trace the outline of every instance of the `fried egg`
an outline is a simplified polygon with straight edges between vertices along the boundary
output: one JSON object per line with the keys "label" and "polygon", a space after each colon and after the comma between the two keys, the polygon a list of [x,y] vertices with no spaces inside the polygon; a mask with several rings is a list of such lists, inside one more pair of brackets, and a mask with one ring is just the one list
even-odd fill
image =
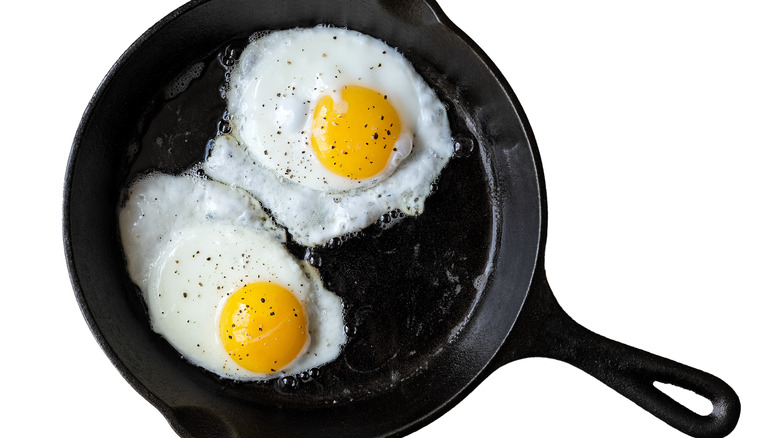
{"label": "fried egg", "polygon": [[269,209],[277,222],[287,228],[294,240],[306,246],[320,245],[333,238],[361,230],[389,211],[398,210],[411,215],[421,214],[432,185],[453,154],[453,144],[445,107],[408,61],[397,51],[381,41],[355,31],[320,26],[314,28],[279,31],[257,36],[244,50],[230,75],[227,103],[233,132],[216,138],[203,168],[210,177],[248,190]]}
{"label": "fried egg", "polygon": [[336,295],[326,290],[314,268],[295,259],[283,246],[284,236],[269,219],[258,202],[241,190],[191,174],[179,176],[154,173],[138,180],[130,186],[126,202],[119,212],[120,235],[131,280],[141,288],[153,330],[161,335],[187,360],[222,377],[238,380],[263,380],[309,370],[335,360],[346,340],[342,302]]}

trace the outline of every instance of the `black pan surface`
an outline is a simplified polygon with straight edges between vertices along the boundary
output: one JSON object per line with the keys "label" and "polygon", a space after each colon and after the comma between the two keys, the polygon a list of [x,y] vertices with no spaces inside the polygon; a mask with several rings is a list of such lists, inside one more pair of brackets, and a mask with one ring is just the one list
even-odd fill
{"label": "black pan surface", "polygon": [[[292,436],[368,436],[401,435],[416,430],[441,415],[502,364],[526,356],[554,357],[584,369],[675,427],[695,436],[723,436],[733,429],[739,414],[739,401],[729,387],[716,377],[602,338],[575,324],[557,305],[544,278],[545,198],[538,152],[525,114],[503,77],[472,41],[447,20],[436,3],[419,1],[382,1],[336,2],[211,0],[191,2],[169,15],[139,39],[114,66],[89,105],[75,138],[66,178],[64,214],[65,245],[74,288],[85,317],[99,343],[129,383],[164,414],[178,434],[187,436]],[[229,382],[188,364],[149,327],[142,301],[126,274],[116,227],[116,211],[125,185],[137,175],[153,169],[177,174],[203,158],[208,140],[215,135],[226,105],[217,91],[225,76],[218,57],[231,49],[239,50],[253,32],[321,24],[351,28],[384,40],[405,55],[446,104],[458,151],[439,179],[423,215],[377,223],[358,236],[311,250],[289,243],[292,254],[315,261],[328,288],[343,297],[350,339],[339,359],[308,375],[252,384]],[[698,417],[651,386],[657,380],[689,388],[712,400],[716,411],[708,417]],[[169,100],[163,93],[165,86],[197,62],[205,63],[204,73],[182,94]]]}

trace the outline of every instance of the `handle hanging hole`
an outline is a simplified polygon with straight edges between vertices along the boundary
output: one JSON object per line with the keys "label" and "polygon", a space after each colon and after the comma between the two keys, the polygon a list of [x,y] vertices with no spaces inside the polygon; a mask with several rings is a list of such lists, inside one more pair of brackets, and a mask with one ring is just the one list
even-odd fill
{"label": "handle hanging hole", "polygon": [[713,406],[710,400],[690,390],[671,384],[656,381],[652,383],[656,388],[676,401],[697,414],[703,416],[709,416],[713,411]]}

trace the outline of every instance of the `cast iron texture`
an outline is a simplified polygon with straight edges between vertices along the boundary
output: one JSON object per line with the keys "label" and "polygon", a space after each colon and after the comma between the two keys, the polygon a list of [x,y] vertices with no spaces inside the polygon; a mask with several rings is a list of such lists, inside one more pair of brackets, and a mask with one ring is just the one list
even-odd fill
{"label": "cast iron texture", "polygon": [[[191,2],[172,13],[138,39],[110,71],[87,108],[75,138],[66,176],[64,198],[64,235],[66,255],[76,296],[85,318],[100,345],[128,382],[159,409],[181,436],[226,437],[274,436],[381,436],[409,434],[446,412],[500,365],[529,355],[560,359],[581,368],[673,426],[695,437],[721,437],[733,430],[739,415],[739,400],[731,388],[713,376],[595,335],[573,322],[558,306],[544,278],[543,253],[546,229],[546,201],[538,151],[526,117],[505,79],[479,48],[445,17],[433,1],[330,1],[207,0]],[[225,107],[215,91],[221,78],[215,59],[227,46],[239,48],[252,32],[319,24],[347,27],[380,38],[404,54],[447,105],[454,134],[465,150],[446,167],[422,216],[404,218],[386,230],[378,224],[342,244],[309,250],[293,244],[288,247],[297,257],[316,255],[325,284],[345,299],[347,323],[356,330],[339,359],[319,369],[319,377],[310,382],[242,384],[221,379],[189,364],[150,328],[137,288],[129,281],[117,235],[117,211],[125,185],[135,176],[153,169],[176,173],[199,161]],[[687,410],[652,386],[654,380],[688,388],[712,400],[715,409],[710,416],[702,417]],[[195,62],[207,63],[206,73],[185,93],[169,101],[161,96],[165,86]],[[182,120],[170,118],[171,108],[181,109]],[[199,111],[188,110],[194,98],[201,102]],[[178,133],[189,132],[185,146]]]}

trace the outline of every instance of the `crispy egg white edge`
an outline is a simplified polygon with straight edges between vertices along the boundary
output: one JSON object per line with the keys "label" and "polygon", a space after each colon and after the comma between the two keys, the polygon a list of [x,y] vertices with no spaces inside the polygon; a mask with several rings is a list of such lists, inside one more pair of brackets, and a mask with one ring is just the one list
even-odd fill
{"label": "crispy egg white edge", "polygon": [[260,165],[230,136],[222,136],[216,140],[210,156],[204,164],[204,170],[210,177],[245,189],[260,200],[272,213],[277,222],[286,227],[295,241],[306,246],[322,245],[331,239],[360,231],[378,220],[383,214],[397,209],[409,215],[417,215],[423,212],[425,199],[431,192],[431,186],[450,157],[431,155],[428,159],[417,161],[416,166],[403,165],[385,182],[364,190],[347,193],[324,193],[278,179],[272,172]]}

